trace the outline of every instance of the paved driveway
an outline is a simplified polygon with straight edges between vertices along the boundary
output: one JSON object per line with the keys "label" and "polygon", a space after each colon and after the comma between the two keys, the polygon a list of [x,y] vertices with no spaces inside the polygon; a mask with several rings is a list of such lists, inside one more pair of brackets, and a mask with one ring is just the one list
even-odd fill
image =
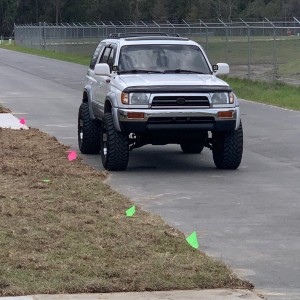
{"label": "paved driveway", "polygon": [[[300,133],[300,113],[249,102],[242,101],[243,120],[245,132],[245,148],[244,159],[239,171],[221,171],[214,168],[211,152],[207,149],[200,155],[183,155],[177,146],[148,146],[132,152],[127,172],[112,173],[108,181],[113,187],[129,196],[146,210],[159,214],[170,224],[178,227],[187,234],[197,230],[201,249],[207,253],[223,260],[234,268],[236,272],[250,280],[270,299],[300,299]],[[76,138],[76,120],[86,68],[78,65],[8,51],[0,49],[0,101],[13,110],[16,116],[25,118],[30,126],[39,128],[55,136],[62,142],[78,150]],[[87,162],[101,169],[100,155],[86,157]]]}

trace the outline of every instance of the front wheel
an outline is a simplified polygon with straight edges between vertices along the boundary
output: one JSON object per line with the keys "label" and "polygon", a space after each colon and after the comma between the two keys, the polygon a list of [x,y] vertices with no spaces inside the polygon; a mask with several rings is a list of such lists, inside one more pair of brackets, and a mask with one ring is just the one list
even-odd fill
{"label": "front wheel", "polygon": [[243,152],[243,133],[242,122],[237,130],[233,130],[229,132],[217,132],[213,133],[213,157],[215,165],[218,169],[237,169],[241,163]]}
{"label": "front wheel", "polygon": [[105,113],[105,115],[102,123],[101,142],[101,152],[102,162],[105,169],[111,171],[121,171],[126,169],[128,164],[129,158],[129,141],[128,136],[116,130],[114,126],[113,118],[111,113]]}

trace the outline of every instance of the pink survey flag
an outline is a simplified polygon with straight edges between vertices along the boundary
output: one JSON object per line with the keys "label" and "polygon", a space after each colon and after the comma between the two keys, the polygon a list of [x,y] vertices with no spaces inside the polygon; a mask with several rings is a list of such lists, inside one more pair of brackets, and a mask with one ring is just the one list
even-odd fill
{"label": "pink survey flag", "polygon": [[77,156],[76,151],[71,151],[68,155],[68,160],[71,161],[76,160]]}
{"label": "pink survey flag", "polygon": [[20,120],[20,124],[25,125],[26,124],[26,120],[23,118]]}

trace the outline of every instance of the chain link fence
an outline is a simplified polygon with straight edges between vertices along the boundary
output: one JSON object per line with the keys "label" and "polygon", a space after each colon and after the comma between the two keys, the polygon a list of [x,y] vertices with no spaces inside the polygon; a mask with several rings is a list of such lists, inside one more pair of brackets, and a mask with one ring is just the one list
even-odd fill
{"label": "chain link fence", "polygon": [[206,51],[212,63],[227,62],[231,68],[231,75],[237,77],[258,80],[281,81],[293,84],[300,84],[300,19],[295,17],[291,19],[271,20],[266,18],[261,20],[237,19],[227,22],[220,20],[181,20],[160,22],[153,21],[149,22],[109,22],[50,24],[46,23],[15,25],[14,32],[16,44],[38,49],[49,50],[85,55],[91,55],[99,41],[113,33],[125,33],[160,32],[172,34],[177,33],[184,37],[188,37],[200,43]]}

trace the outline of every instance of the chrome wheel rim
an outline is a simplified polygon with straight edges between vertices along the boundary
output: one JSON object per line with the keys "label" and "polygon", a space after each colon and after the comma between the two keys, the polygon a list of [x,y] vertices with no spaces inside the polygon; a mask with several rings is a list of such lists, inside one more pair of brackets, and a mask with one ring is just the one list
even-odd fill
{"label": "chrome wheel rim", "polygon": [[78,133],[79,143],[82,144],[84,135],[83,130],[83,120],[81,117],[79,120],[78,129]]}
{"label": "chrome wheel rim", "polygon": [[102,142],[103,146],[102,148],[102,152],[105,158],[106,158],[108,150],[107,147],[107,134],[105,130],[105,128],[102,135]]}

